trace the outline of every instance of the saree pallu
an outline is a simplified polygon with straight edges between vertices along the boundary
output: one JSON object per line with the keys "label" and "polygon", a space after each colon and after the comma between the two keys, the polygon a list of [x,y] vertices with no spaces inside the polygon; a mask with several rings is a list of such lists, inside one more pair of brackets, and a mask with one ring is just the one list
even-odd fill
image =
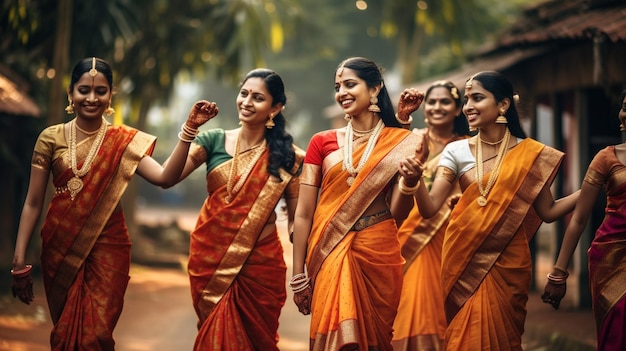
{"label": "saree pallu", "polygon": [[[398,231],[399,240],[402,246],[402,255],[406,261],[404,268],[404,281],[397,315],[394,322],[394,334],[392,343],[395,351],[423,350],[434,351],[442,349],[447,324],[445,318],[443,296],[440,273],[442,244],[451,209],[448,205],[444,204],[439,212],[429,219],[425,219],[420,215],[418,207],[414,206]],[[431,153],[425,165],[423,174],[425,183],[429,190],[432,184],[441,153],[435,154]],[[449,196],[461,193],[457,182]],[[427,133],[428,129],[421,129],[419,133]]]}
{"label": "saree pallu", "polygon": [[603,181],[598,184],[606,184],[607,203],[603,222],[597,230],[588,252],[589,261],[590,283],[597,334],[598,350],[609,351],[626,350],[626,200],[626,169],[615,156],[614,147],[609,147],[600,152],[594,159],[586,176],[585,181],[596,174],[595,169],[601,170]]}
{"label": "saree pallu", "polygon": [[532,206],[541,189],[552,182],[562,159],[563,153],[526,138],[510,150],[505,157],[499,176],[489,195],[487,204],[483,207],[477,204],[478,192],[474,170],[467,171],[460,179],[461,187],[465,189],[459,202],[453,210],[444,240],[442,256],[442,287],[444,292],[446,317],[448,322],[444,346],[446,350],[521,350],[521,337],[523,333],[531,274],[531,261],[528,243],[541,223]]}
{"label": "saree pallu", "polygon": [[[42,230],[42,247],[41,260],[45,289],[51,316],[54,326],[50,338],[52,350],[114,350],[113,330],[122,311],[125,291],[129,280],[130,250],[131,245],[123,214],[118,205],[120,199],[141,158],[147,153],[151,153],[156,138],[124,126],[109,127],[99,152],[89,172],[82,179],[85,186],[72,201],[68,191],[58,193],[52,198]],[[64,156],[52,162],[53,184],[61,189],[73,175],[68,164],[70,159]],[[84,159],[91,145],[81,142],[77,147],[77,159]]]}
{"label": "saree pallu", "polygon": [[[223,163],[207,174],[207,185],[210,195],[206,200],[200,212],[195,229],[191,232],[190,255],[188,269],[191,285],[192,301],[198,317],[198,332],[194,350],[277,350],[278,334],[278,319],[286,298],[286,266],[283,256],[283,250],[276,230],[261,240],[257,240],[270,217],[291,178],[290,174],[281,169],[282,184],[267,173],[269,151],[265,150],[259,161],[255,164],[243,186],[229,204],[225,200],[227,195],[226,184],[232,160]],[[292,173],[299,167],[302,156],[297,154],[296,166]]]}
{"label": "saree pallu", "polygon": [[[384,128],[370,157],[351,185],[347,185],[348,173],[342,170],[342,149],[333,152],[323,162],[329,166],[322,178],[321,191],[308,244],[307,271],[314,287],[311,312],[310,350],[340,350],[345,347],[358,347],[362,350],[391,350],[392,326],[397,310],[402,283],[402,266],[404,262],[400,253],[395,220],[389,219],[358,231],[350,229],[385,187],[391,185],[400,160],[413,155],[416,147],[422,140],[416,135],[400,128]],[[363,144],[354,151],[355,163],[362,155],[364,148]]]}

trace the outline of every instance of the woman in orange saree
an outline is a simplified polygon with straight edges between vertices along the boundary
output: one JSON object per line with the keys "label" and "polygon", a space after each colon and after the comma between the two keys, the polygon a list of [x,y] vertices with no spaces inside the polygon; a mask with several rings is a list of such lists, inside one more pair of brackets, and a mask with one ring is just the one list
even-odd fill
{"label": "woman in orange saree", "polygon": [[[402,281],[402,259],[397,238],[397,228],[394,218],[403,219],[413,205],[411,194],[397,188],[395,180],[400,160],[419,149],[422,155],[426,150],[419,136],[399,127],[410,125],[409,114],[419,107],[424,94],[413,91],[405,91],[400,102],[398,117],[394,117],[392,106],[379,69],[375,63],[365,58],[350,58],[340,64],[335,75],[336,100],[350,117],[348,127],[316,133],[310,142],[304,164],[294,228],[293,278],[289,283],[294,292],[294,300],[303,314],[311,314],[310,350],[391,350],[392,327],[399,299]],[[358,159],[356,168],[351,162]]]}
{"label": "woman in orange saree", "polygon": [[[443,242],[441,278],[447,326],[444,344],[445,350],[522,350],[521,337],[523,333],[531,274],[531,261],[528,243],[542,221],[551,222],[572,211],[579,192],[555,201],[549,188],[562,159],[562,153],[526,137],[520,125],[512,84],[499,72],[479,72],[466,82],[464,111],[470,127],[478,130],[478,134],[472,138],[451,143],[445,146],[430,193],[420,181],[415,195],[420,212],[426,218],[434,216],[445,201],[454,181],[458,179],[462,194],[451,214]],[[403,166],[420,173],[424,167],[412,159],[406,159]]]}
{"label": "woman in orange saree", "polygon": [[278,319],[286,298],[286,267],[276,225],[277,216],[275,210],[282,197],[286,201],[288,225],[291,229],[299,187],[299,172],[305,153],[293,144],[293,139],[285,130],[286,121],[282,113],[286,100],[283,82],[279,75],[269,69],[257,69],[248,73],[244,79],[236,100],[241,128],[233,130],[212,129],[199,134],[190,153],[190,161],[183,172],[183,178],[204,162],[207,166],[206,180],[208,196],[199,214],[195,229],[191,232],[190,255],[188,266],[193,304],[198,318],[198,332],[193,350],[238,350],[278,350]]}
{"label": "woman in orange saree", "polygon": [[[542,299],[557,309],[566,291],[567,268],[580,237],[585,227],[601,189],[605,187],[607,203],[603,222],[597,230],[588,252],[591,294],[597,332],[597,349],[605,351],[626,350],[626,234],[626,171],[626,144],[609,146],[599,152],[593,159],[589,166],[582,184],[580,196],[566,230],[560,252],[553,270],[549,275]],[[620,100],[621,106],[618,115],[620,130],[624,131],[626,124],[626,89],[623,89]]]}
{"label": "woman in orange saree", "polygon": [[[407,218],[401,225],[398,232],[399,241],[402,246],[402,255],[406,261],[403,269],[404,279],[398,312],[394,322],[393,346],[395,351],[442,350],[446,324],[440,278],[441,254],[443,239],[452,207],[445,203],[435,217],[427,219],[422,218],[417,207],[413,207]],[[429,156],[425,164],[424,179],[428,187],[432,184],[437,166],[444,146],[450,142],[466,138],[469,133],[467,120],[461,113],[461,97],[457,88],[451,81],[436,81],[426,90],[424,101],[424,114],[428,128],[414,129],[414,133],[428,134]],[[451,191],[449,198],[451,203],[461,193],[458,184]]]}
{"label": "woman in orange saree", "polygon": [[[88,58],[81,61],[74,67],[68,93],[70,104],[66,110],[70,113],[76,112],[76,118],[68,123],[51,126],[41,132],[34,149],[29,188],[20,223],[13,262],[14,294],[27,304],[32,301],[32,282],[28,273],[31,267],[24,262],[25,251],[32,232],[42,210],[49,174],[52,173],[55,193],[51,200],[42,230],[41,264],[47,300],[53,325],[50,340],[52,350],[114,350],[113,331],[122,310],[124,295],[129,280],[130,252],[131,243],[119,201],[132,175],[136,172],[150,182],[165,187],[174,185],[180,177],[189,149],[189,142],[182,140],[176,146],[167,165],[163,167],[150,157],[155,143],[154,137],[127,126],[112,126],[103,118],[103,113],[111,114],[112,72],[108,64],[101,59]],[[218,113],[214,104],[203,102],[194,106],[185,125],[191,132]]]}

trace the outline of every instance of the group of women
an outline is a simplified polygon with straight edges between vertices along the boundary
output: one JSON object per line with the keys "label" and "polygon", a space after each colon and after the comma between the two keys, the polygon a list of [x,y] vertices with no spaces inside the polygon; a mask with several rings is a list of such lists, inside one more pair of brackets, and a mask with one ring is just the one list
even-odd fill
{"label": "group of women", "polygon": [[[527,137],[521,127],[512,85],[498,72],[479,72],[467,80],[463,94],[452,82],[436,82],[424,93],[409,88],[402,92],[395,112],[379,66],[367,58],[354,57],[341,61],[334,74],[335,99],[345,114],[347,127],[315,133],[305,152],[294,144],[282,112],[287,102],[283,80],[273,70],[255,69],[244,77],[236,101],[240,128],[229,130],[214,128],[200,132],[198,128],[218,114],[217,104],[202,100],[193,105],[170,157],[161,165],[151,157],[156,138],[127,126],[111,126],[102,115],[112,113],[112,70],[106,62],[97,58],[85,58],[74,67],[69,87],[67,112],[76,116],[68,122],[46,128],[39,136],[33,153],[30,182],[18,232],[13,263],[13,294],[27,304],[33,300],[31,266],[25,263],[27,245],[43,208],[48,179],[51,172],[55,189],[42,229],[41,263],[47,300],[54,326],[50,338],[52,350],[114,350],[113,330],[122,310],[123,300],[129,277],[130,239],[119,200],[134,172],[154,184],[166,188],[181,181],[202,164],[206,167],[207,197],[191,235],[188,269],[193,305],[199,321],[194,350],[277,350],[279,316],[290,286],[300,313],[310,314],[310,350],[520,350],[532,267],[528,243],[542,221],[554,221],[574,209],[579,192],[555,201],[549,189],[564,154]],[[592,164],[580,197],[595,197],[603,183],[615,187],[615,207],[620,206],[620,182],[612,177],[622,167],[620,145]],[[544,300],[551,303],[563,297],[567,265],[580,231],[569,227],[558,271],[552,272]],[[277,211],[285,211],[293,247],[293,276],[289,281],[276,226]],[[410,130],[412,114],[423,102],[427,128]],[[602,256],[614,242],[597,242],[598,270],[603,269]],[[575,216],[583,227],[590,209],[577,205]],[[598,277],[598,294],[612,286],[606,276]],[[617,311],[609,318],[624,327]],[[614,324],[606,327],[608,334],[616,329]]]}

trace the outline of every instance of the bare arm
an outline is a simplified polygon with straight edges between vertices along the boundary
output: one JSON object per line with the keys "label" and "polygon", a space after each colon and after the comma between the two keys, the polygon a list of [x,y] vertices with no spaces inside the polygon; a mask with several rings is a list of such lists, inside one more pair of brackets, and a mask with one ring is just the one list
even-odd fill
{"label": "bare arm", "polygon": [[12,265],[14,270],[24,269],[26,252],[31,236],[42,212],[46,191],[49,176],[49,172],[39,168],[31,167],[31,171],[28,190],[21,215]]}
{"label": "bare arm", "polygon": [[549,223],[554,221],[562,217],[573,210],[580,193],[580,191],[575,192],[558,200],[555,201],[548,184],[546,184],[542,189],[533,204],[534,209],[542,220]]}
{"label": "bare arm", "polygon": [[287,208],[288,224],[287,228],[288,232],[288,233],[292,233],[294,228],[294,222],[295,214],[297,206],[298,198],[291,198],[285,200]]}
{"label": "bare arm", "polygon": [[[567,271],[572,255],[578,243],[580,237],[588,221],[595,202],[601,189],[586,182],[583,182],[579,196],[571,219],[566,229],[563,241],[555,266]],[[557,274],[557,272],[553,272],[553,274]]]}
{"label": "bare arm", "polygon": [[436,214],[447,200],[449,194],[452,189],[452,184],[446,179],[442,177],[436,177],[434,180],[429,193],[423,181],[421,182],[415,194],[415,198],[421,215],[425,218],[430,218]]}
{"label": "bare arm", "polygon": [[318,193],[318,188],[310,185],[302,184],[300,186],[299,195],[295,212],[294,222],[293,247],[293,275],[304,273],[304,267],[306,256],[308,238],[312,228],[314,211],[317,205]]}
{"label": "bare arm", "polygon": [[[190,146],[190,141],[184,140],[179,140],[170,156],[163,165],[160,164],[151,157],[146,156],[140,162],[137,169],[137,173],[151,183],[162,187],[163,188],[168,188],[176,184],[185,177],[182,176],[185,172],[186,177],[196,167],[191,160],[188,160],[188,153]],[[197,128],[216,116],[219,111],[215,103],[202,100],[194,104],[190,112],[187,120],[185,124],[188,129],[197,133]]]}

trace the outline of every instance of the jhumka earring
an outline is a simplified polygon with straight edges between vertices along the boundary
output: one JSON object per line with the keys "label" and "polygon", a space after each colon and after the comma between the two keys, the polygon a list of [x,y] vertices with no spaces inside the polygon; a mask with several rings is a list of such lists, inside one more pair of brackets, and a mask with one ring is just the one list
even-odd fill
{"label": "jhumka earring", "polygon": [[110,101],[107,107],[104,112],[108,116],[110,116],[115,113],[115,111],[110,105]]}
{"label": "jhumka earring", "polygon": [[378,105],[377,106],[378,100],[376,96],[372,96],[370,99],[370,106],[368,107],[368,111],[377,113],[381,111]]}
{"label": "jhumka earring", "polygon": [[626,131],[626,128],[623,123],[620,123],[619,128],[620,132],[622,132]]}
{"label": "jhumka earring", "polygon": [[351,120],[352,116],[348,114],[345,114],[344,116],[344,120],[349,121]]}
{"label": "jhumka earring", "polygon": [[507,118],[505,116],[506,110],[502,109],[498,112],[500,113],[498,117],[496,118],[495,123],[500,124],[507,124],[508,122]]}
{"label": "jhumka earring", "polygon": [[274,121],[273,123],[274,114],[270,114],[267,121],[266,120],[265,127],[268,129],[272,129],[275,125]]}
{"label": "jhumka earring", "polygon": [[71,115],[72,114],[74,113],[74,106],[72,101],[70,97],[68,95],[68,105],[65,109],[66,113]]}

